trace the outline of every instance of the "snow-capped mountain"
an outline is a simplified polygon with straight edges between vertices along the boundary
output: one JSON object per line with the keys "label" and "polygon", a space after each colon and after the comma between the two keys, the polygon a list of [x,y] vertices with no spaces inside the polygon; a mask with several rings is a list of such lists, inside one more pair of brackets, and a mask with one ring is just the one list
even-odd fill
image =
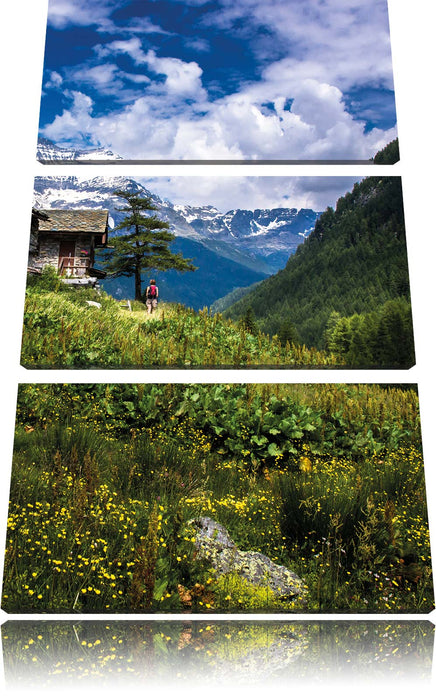
{"label": "snow-capped mountain", "polygon": [[109,210],[111,226],[116,226],[124,216],[116,209],[125,203],[113,194],[117,190],[125,190],[139,193],[150,198],[158,209],[157,215],[170,224],[170,228],[177,238],[182,238],[197,242],[219,255],[266,275],[275,273],[285,265],[289,257],[313,228],[318,214],[310,209],[280,208],[269,210],[232,210],[223,214],[211,206],[195,207],[184,205],[175,205],[151,192],[135,180],[121,176],[115,177],[98,177],[88,180],[82,180],[73,176],[50,176],[35,178],[34,204],[38,208],[104,208]]}
{"label": "snow-capped mountain", "polygon": [[201,241],[202,237],[190,225],[174,208],[172,204],[164,201],[157,195],[153,193],[134,180],[123,176],[113,177],[96,177],[89,180],[82,180],[74,176],[49,176],[35,178],[34,187],[34,207],[44,209],[57,208],[61,209],[75,208],[108,209],[110,214],[110,225],[112,229],[121,222],[125,214],[116,209],[125,206],[125,201],[114,195],[115,191],[120,190],[137,193],[145,197],[149,197],[158,209],[157,213],[160,218],[170,223],[171,230],[177,237],[188,238]]}
{"label": "snow-capped mountain", "polygon": [[[151,192],[138,182],[125,176],[97,177],[87,180],[72,176],[47,176],[36,178],[34,188],[34,207],[42,209],[81,209],[86,208],[107,209],[109,213],[109,225],[113,230],[126,215],[119,208],[125,206],[125,201],[113,194],[118,190],[127,190],[150,198],[157,209],[156,215],[169,223],[170,229],[176,237],[171,249],[192,259],[198,270],[184,275],[171,271],[159,274],[160,288],[168,301],[180,301],[195,308],[201,308],[239,287],[249,286],[284,267],[289,257],[312,229],[318,214],[308,209],[237,210],[221,213],[215,207],[207,205],[199,207],[173,204]],[[131,280],[123,278],[119,280],[105,280],[103,286],[115,297],[134,296],[130,289]],[[52,155],[56,153],[56,147],[50,146]]]}
{"label": "snow-capped mountain", "polygon": [[[239,239],[263,235],[269,232],[284,233],[288,231],[290,226],[296,226],[297,234],[301,229],[301,224],[310,223],[309,230],[313,229],[313,217],[315,213],[311,210],[298,210],[294,208],[257,209],[253,211],[240,209],[231,210],[224,214],[220,213],[216,208],[211,206],[197,207],[182,205],[174,205],[174,209],[200,233],[207,235],[212,232],[216,238],[227,239]],[[305,228],[300,234],[305,236]]]}
{"label": "snow-capped mountain", "polygon": [[65,148],[58,146],[48,139],[40,138],[37,145],[37,160],[43,163],[49,163],[55,161],[61,161],[65,162],[76,161],[97,161],[101,163],[105,161],[122,160],[122,157],[114,153],[110,150],[102,148],[82,150]]}
{"label": "snow-capped mountain", "polygon": [[275,272],[286,264],[287,260],[306,236],[313,230],[318,214],[312,210],[306,209],[298,210],[294,208],[257,209],[253,211],[240,209],[227,211],[224,215],[211,206],[201,207],[195,207],[175,205],[175,209],[191,226],[198,233],[205,239],[214,241],[215,245],[220,242],[241,250],[256,258],[262,257],[270,268],[271,272]]}

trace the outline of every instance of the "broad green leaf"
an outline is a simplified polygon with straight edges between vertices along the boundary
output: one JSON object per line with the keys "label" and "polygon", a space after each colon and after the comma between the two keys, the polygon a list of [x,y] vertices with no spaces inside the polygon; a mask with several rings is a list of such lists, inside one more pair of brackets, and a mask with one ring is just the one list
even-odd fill
{"label": "broad green leaf", "polygon": [[299,439],[303,437],[304,436],[304,432],[298,429],[297,429],[290,431],[290,437],[294,439]]}
{"label": "broad green leaf", "polygon": [[263,435],[259,436],[254,435],[254,436],[251,437],[251,442],[256,444],[259,446],[265,445],[268,441],[267,437]]}
{"label": "broad green leaf", "polygon": [[270,443],[268,446],[268,454],[271,456],[283,456],[283,453],[278,447],[275,443]]}

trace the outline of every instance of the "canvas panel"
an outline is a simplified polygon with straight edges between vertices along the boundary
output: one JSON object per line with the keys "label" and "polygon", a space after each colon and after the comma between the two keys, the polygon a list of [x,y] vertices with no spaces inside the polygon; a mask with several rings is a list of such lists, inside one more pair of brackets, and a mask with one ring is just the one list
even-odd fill
{"label": "canvas panel", "polygon": [[[38,160],[49,163],[208,162],[228,163],[323,162],[368,162],[397,137],[387,0],[342,2],[338,0],[213,0],[162,0],[155,2],[95,0],[84,5],[78,0],[50,0],[49,4],[39,131]],[[398,161],[398,148],[393,149],[385,163]]]}
{"label": "canvas panel", "polygon": [[[317,368],[346,367],[409,368],[415,364],[414,343],[401,178],[397,177],[272,177],[206,176],[137,177],[36,177],[21,363],[30,368],[254,367]],[[146,299],[149,286],[158,290],[158,298]],[[59,247],[69,245],[69,258]]]}
{"label": "canvas panel", "polygon": [[19,389],[1,608],[8,613],[206,613],[429,613],[434,607],[429,534],[417,388],[413,385],[235,384],[71,384],[23,384]]}

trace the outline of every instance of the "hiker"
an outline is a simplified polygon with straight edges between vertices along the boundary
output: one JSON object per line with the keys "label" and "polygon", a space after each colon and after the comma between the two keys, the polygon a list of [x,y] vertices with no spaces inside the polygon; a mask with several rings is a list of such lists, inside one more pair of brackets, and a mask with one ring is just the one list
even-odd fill
{"label": "hiker", "polygon": [[154,279],[151,279],[149,285],[146,290],[146,304],[149,314],[151,314],[153,310],[157,308],[158,298],[158,288]]}

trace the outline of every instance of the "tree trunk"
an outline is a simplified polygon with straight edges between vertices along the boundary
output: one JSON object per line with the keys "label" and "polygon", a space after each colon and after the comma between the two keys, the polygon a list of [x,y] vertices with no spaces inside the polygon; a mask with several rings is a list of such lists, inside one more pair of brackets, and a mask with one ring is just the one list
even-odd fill
{"label": "tree trunk", "polygon": [[141,301],[142,292],[141,289],[141,268],[139,264],[138,263],[135,267],[135,300],[137,301]]}

